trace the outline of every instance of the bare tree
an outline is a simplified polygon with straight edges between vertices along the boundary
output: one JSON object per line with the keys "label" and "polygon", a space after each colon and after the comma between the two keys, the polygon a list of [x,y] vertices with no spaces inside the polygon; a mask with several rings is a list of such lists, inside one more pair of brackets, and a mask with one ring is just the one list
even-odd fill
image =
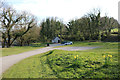
{"label": "bare tree", "polygon": [[[5,47],[5,44],[7,48],[9,48],[17,38],[22,36],[28,32],[30,28],[31,28],[35,25],[34,21],[35,23],[35,18],[31,15],[29,15],[26,13],[25,12],[20,14],[20,13],[18,14],[13,8],[9,7],[5,7],[3,6],[0,12],[0,17],[1,15],[0,22],[1,25],[0,25],[2,33],[2,39],[3,37],[2,41],[3,45],[2,43],[3,46],[1,47]],[[19,31],[23,28],[25,29],[23,31]]]}

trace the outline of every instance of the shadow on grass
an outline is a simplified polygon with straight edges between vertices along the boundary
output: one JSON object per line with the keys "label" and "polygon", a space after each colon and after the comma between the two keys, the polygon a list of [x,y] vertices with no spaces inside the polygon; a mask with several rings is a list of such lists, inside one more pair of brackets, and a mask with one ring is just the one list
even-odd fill
{"label": "shadow on grass", "polygon": [[80,68],[80,65],[74,64],[71,65],[65,68]]}
{"label": "shadow on grass", "polygon": [[54,44],[52,43],[33,43],[29,45],[32,47],[47,47],[47,44]]}
{"label": "shadow on grass", "polygon": [[60,78],[58,74],[53,68],[51,62],[50,63],[48,55],[50,55],[55,51],[53,50],[51,51],[47,54],[43,55],[46,56],[47,56],[47,63],[50,68],[52,71],[54,75],[56,75],[57,78]]}
{"label": "shadow on grass", "polygon": [[48,54],[44,55],[47,56],[53,53],[55,51],[54,50],[50,51]]}
{"label": "shadow on grass", "polygon": [[46,44],[48,43],[35,43],[37,44],[32,44],[29,46],[34,47],[46,47]]}
{"label": "shadow on grass", "polygon": [[53,50],[51,51],[48,52],[50,53],[45,54],[41,56],[40,57],[40,58],[43,57],[47,56],[53,53],[55,51]]}

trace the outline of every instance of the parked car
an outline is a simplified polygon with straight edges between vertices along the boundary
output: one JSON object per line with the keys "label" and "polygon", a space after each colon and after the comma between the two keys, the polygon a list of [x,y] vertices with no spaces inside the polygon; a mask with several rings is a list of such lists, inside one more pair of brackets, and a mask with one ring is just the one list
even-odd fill
{"label": "parked car", "polygon": [[67,43],[67,41],[63,41],[63,42],[60,43],[63,44]]}
{"label": "parked car", "polygon": [[74,43],[70,41],[70,42],[63,43],[66,45],[72,45]]}

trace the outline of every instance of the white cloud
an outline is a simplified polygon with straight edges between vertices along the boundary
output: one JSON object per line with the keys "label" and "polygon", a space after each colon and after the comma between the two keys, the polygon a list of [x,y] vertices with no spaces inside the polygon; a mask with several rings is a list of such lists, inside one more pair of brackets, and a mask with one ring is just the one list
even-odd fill
{"label": "white cloud", "polygon": [[102,12],[102,16],[104,16],[106,12],[107,13],[109,17],[110,16],[115,17],[113,18],[118,19],[118,1],[120,0],[7,0],[7,2],[12,4],[17,10],[25,10],[29,11],[33,14],[43,19],[47,17],[57,17],[63,19],[63,21],[67,21],[66,22],[70,20],[71,19],[84,16],[87,12],[89,12],[94,8],[100,8]]}

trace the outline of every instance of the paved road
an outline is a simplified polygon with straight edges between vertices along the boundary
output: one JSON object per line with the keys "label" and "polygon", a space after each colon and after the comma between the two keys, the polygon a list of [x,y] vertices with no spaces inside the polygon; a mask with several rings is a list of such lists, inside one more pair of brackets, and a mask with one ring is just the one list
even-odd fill
{"label": "paved road", "polygon": [[50,44],[50,47],[60,46],[64,46],[64,44]]}
{"label": "paved road", "polygon": [[0,77],[4,71],[5,72],[9,67],[10,67],[14,64],[28,57],[38,54],[46,52],[51,50],[58,49],[66,50],[70,51],[75,50],[84,50],[97,48],[99,47],[66,47],[56,48],[52,48],[55,46],[62,46],[58,44],[59,45],[49,45],[52,47],[47,47],[38,49],[32,51],[26,52],[20,54],[7,56],[3,57],[0,58]]}
{"label": "paved road", "polygon": [[75,51],[82,50],[86,50],[91,49],[98,48],[100,47],[63,47],[65,48],[61,47],[59,48],[53,48],[56,49],[64,50],[71,51]]}

